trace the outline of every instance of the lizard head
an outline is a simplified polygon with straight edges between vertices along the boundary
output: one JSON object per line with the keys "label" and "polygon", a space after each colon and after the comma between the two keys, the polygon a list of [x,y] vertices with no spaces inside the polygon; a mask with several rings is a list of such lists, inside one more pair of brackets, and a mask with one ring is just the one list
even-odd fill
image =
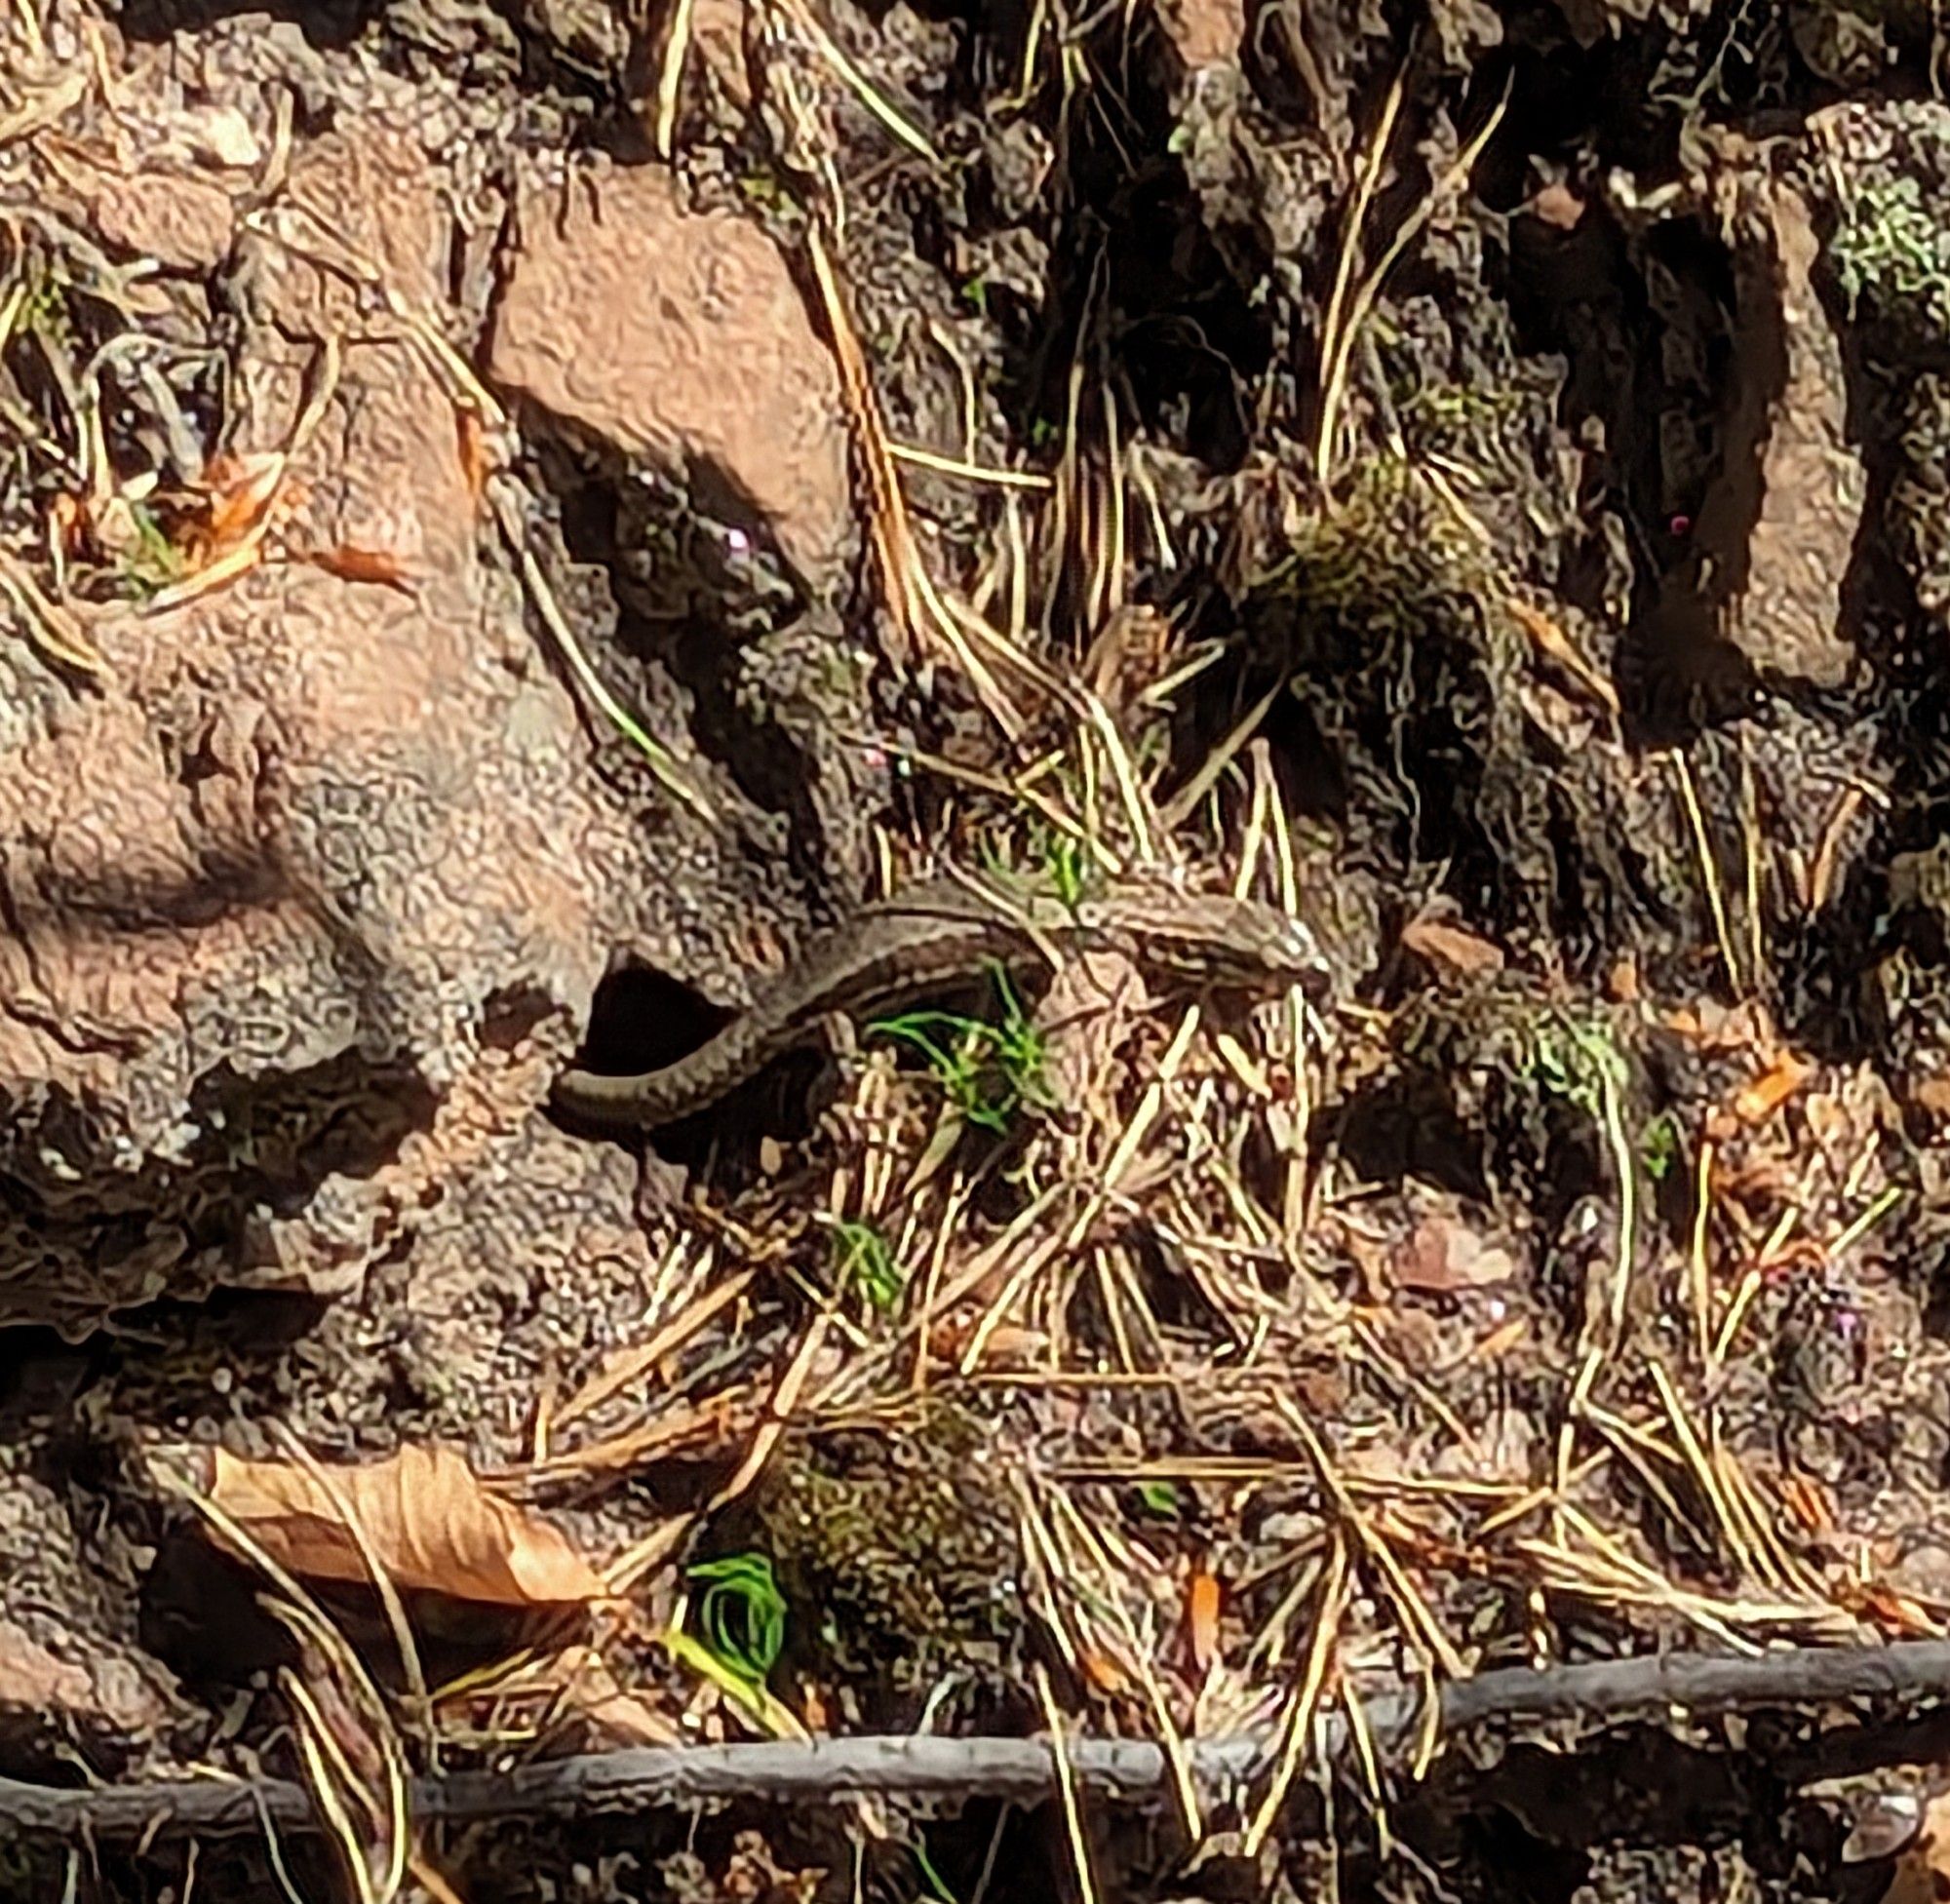
{"label": "lizard head", "polygon": [[1209,895],[1189,898],[1160,895],[1145,920],[1144,935],[1150,944],[1150,961],[1197,986],[1268,993],[1301,986],[1316,1003],[1326,996],[1331,971],[1312,932],[1303,921],[1279,908],[1258,901]]}

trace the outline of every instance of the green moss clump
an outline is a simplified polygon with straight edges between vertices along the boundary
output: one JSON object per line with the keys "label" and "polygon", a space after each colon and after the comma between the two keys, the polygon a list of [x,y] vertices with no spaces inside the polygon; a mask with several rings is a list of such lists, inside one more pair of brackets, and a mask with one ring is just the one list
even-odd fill
{"label": "green moss clump", "polygon": [[1013,1502],[990,1454],[994,1439],[983,1421],[951,1404],[933,1403],[890,1424],[821,1432],[793,1440],[773,1471],[760,1506],[766,1543],[793,1611],[794,1651],[824,1678],[853,1688],[871,1711],[927,1691],[956,1670],[987,1675],[1001,1668],[1023,1620]]}

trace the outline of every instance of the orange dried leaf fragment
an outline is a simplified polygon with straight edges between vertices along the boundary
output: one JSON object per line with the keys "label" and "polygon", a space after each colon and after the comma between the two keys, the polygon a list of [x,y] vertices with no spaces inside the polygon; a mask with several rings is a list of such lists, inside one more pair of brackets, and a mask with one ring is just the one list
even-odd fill
{"label": "orange dried leaf fragment", "polygon": [[1733,1107],[1736,1117],[1741,1122],[1750,1125],[1764,1121],[1786,1103],[1813,1072],[1814,1067],[1784,1049],[1776,1053],[1765,1071],[1736,1093]]}
{"label": "orange dried leaf fragment", "polygon": [[1188,1647],[1192,1667],[1201,1676],[1207,1673],[1220,1655],[1220,1627],[1223,1599],[1220,1581],[1213,1573],[1201,1566],[1190,1574],[1186,1591],[1185,1623]]}

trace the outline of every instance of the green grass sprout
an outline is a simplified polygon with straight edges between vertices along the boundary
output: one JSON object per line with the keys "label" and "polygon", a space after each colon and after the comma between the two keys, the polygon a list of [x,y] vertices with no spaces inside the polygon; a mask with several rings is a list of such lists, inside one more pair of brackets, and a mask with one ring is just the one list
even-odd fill
{"label": "green grass sprout", "polygon": [[873,1307],[883,1313],[892,1312],[905,1290],[906,1278],[884,1234],[875,1225],[852,1220],[840,1220],[832,1225],[836,1257],[835,1271],[839,1287],[856,1289]]}
{"label": "green grass sprout", "polygon": [[727,1672],[755,1688],[762,1686],[783,1651],[788,1609],[767,1555],[747,1551],[691,1567],[687,1576],[704,1587],[696,1610],[703,1642],[713,1656]]}
{"label": "green grass sprout", "polygon": [[950,1102],[968,1123],[1003,1135],[1013,1114],[1026,1105],[1047,1102],[1044,1074],[1047,1045],[1000,964],[991,967],[1002,1006],[999,1024],[943,1011],[919,1011],[875,1022],[869,1030],[906,1043],[920,1054]]}

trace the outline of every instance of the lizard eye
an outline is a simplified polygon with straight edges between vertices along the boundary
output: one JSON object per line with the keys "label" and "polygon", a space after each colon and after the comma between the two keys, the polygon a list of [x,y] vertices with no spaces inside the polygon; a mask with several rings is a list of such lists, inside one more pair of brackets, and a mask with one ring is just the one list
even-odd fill
{"label": "lizard eye", "polygon": [[1298,918],[1289,918],[1283,933],[1283,951],[1295,966],[1301,969],[1304,978],[1309,982],[1323,984],[1329,976],[1329,969],[1317,940],[1309,928]]}

